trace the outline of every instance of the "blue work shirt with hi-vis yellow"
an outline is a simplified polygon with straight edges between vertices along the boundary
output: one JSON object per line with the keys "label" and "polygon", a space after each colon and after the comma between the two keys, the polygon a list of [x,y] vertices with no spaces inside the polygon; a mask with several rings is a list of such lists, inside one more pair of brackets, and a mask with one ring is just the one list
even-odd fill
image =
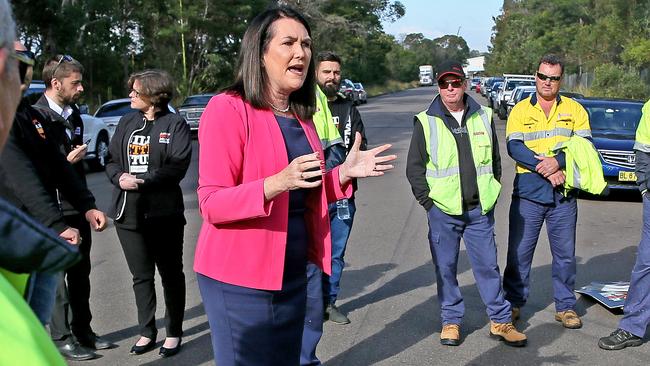
{"label": "blue work shirt with hi-vis yellow", "polygon": [[577,102],[572,99],[558,95],[547,117],[538,102],[536,93],[516,104],[508,118],[506,128],[507,149],[509,154],[516,162],[516,173],[512,195],[543,204],[552,204],[554,200],[554,194],[561,194],[563,187],[553,188],[549,180],[536,172],[535,168],[540,161],[535,156],[555,156],[561,169],[565,168],[565,158],[564,153],[555,155],[552,151],[557,144],[566,141],[574,134],[592,140],[588,115],[585,109]]}

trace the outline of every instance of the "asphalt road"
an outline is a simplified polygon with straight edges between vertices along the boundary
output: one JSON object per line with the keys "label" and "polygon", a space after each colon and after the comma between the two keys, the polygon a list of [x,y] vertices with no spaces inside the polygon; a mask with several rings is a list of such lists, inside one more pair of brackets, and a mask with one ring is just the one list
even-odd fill
{"label": "asphalt road", "polygon": [[[463,245],[461,249],[458,279],[465,299],[466,313],[462,327],[463,343],[458,347],[446,347],[439,344],[440,320],[433,267],[426,237],[427,227],[425,211],[415,202],[405,175],[405,164],[412,128],[413,115],[427,107],[435,92],[434,88],[426,87],[373,98],[360,109],[371,146],[389,142],[398,156],[395,170],[382,177],[362,180],[357,196],[357,213],[346,256],[347,265],[342,278],[342,291],[338,304],[353,322],[344,326],[327,323],[317,354],[326,365],[569,365],[647,365],[650,352],[650,344],[622,351],[601,351],[596,341],[616,328],[621,313],[611,312],[593,301],[579,296],[577,310],[585,323],[581,330],[567,330],[554,320],[549,247],[545,232],[541,235],[533,266],[530,298],[518,326],[528,335],[529,342],[526,348],[510,348],[488,337],[489,321],[479,296]],[[119,344],[118,348],[98,352],[103,356],[97,360],[72,363],[82,365],[213,365],[209,330],[192,267],[195,244],[200,223],[196,194],[198,157],[196,153],[184,183],[187,222],[184,259],[188,291],[182,353],[170,359],[160,359],[156,351],[133,357],[128,352],[137,336],[136,313],[130,275],[113,227],[95,235],[92,254],[92,303],[94,331]],[[578,266],[577,287],[598,280],[628,280],[634,262],[642,221],[642,207],[637,193],[615,194],[607,199],[580,198],[576,250]],[[497,120],[504,169],[503,188],[496,210],[496,233],[501,271],[505,265],[509,206],[514,170],[513,162],[504,152],[505,121]],[[103,210],[107,207],[111,189],[103,172],[89,174],[89,184]],[[158,337],[164,337],[162,290],[158,280]],[[485,99],[470,91],[471,96],[485,105]]]}

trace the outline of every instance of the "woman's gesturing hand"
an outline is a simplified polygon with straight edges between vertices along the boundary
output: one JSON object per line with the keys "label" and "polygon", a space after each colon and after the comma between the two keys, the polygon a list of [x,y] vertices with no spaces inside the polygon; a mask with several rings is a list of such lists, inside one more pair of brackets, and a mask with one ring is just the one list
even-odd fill
{"label": "woman's gesturing hand", "polygon": [[393,168],[393,164],[384,164],[397,159],[396,155],[389,155],[379,156],[379,154],[389,149],[393,145],[389,144],[385,144],[366,151],[361,151],[360,148],[362,138],[360,133],[356,132],[354,145],[348,154],[346,160],[341,166],[339,172],[340,183],[343,184],[353,178],[361,178],[371,176],[382,176],[384,172]]}
{"label": "woman's gesturing hand", "polygon": [[282,192],[303,188],[313,188],[319,186],[322,182],[322,175],[324,172],[324,161],[319,158],[319,153],[315,152],[314,153],[303,155],[296,158],[284,169],[278,173],[265,179],[264,184],[265,199],[270,200]]}

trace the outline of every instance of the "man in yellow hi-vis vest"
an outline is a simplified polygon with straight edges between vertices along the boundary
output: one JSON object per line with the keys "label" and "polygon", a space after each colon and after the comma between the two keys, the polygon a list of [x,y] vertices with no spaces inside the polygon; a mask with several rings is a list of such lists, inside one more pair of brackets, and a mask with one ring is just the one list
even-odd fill
{"label": "man in yellow hi-vis vest", "polygon": [[650,173],[650,100],[643,106],[641,119],[636,132],[635,151],[635,170],[638,185],[643,197],[643,224],[641,240],[638,247],[636,262],[631,274],[630,285],[624,307],[624,315],[619,324],[619,328],[608,336],[600,339],[598,344],[600,348],[608,350],[618,350],[630,346],[641,346],[647,328],[650,323],[650,197],[648,192]]}
{"label": "man in yellow hi-vis vest", "polygon": [[498,146],[491,109],[481,106],[466,93],[466,78],[461,64],[454,61],[447,61],[437,67],[437,78],[440,94],[435,97],[428,110],[415,116],[414,130],[408,155],[406,173],[416,198],[428,213],[429,233],[429,244],[436,269],[437,287],[443,325],[440,338],[443,345],[456,346],[460,344],[460,326],[464,313],[464,305],[456,277],[460,242],[463,238],[479,291],[490,319],[490,335],[512,346],[525,346],[527,337],[516,330],[511,321],[511,305],[504,297],[497,260],[497,254],[494,236],[494,207],[500,191],[501,167]]}
{"label": "man in yellow hi-vis vest", "polygon": [[555,301],[555,317],[565,328],[576,329],[583,325],[575,310],[576,298],[574,293],[576,274],[575,243],[576,239],[577,205],[574,191],[565,192],[564,184],[566,177],[563,171],[566,165],[566,157],[564,151],[552,156],[548,154],[552,148],[576,135],[591,140],[591,133],[587,111],[577,102],[559,94],[564,67],[561,58],[552,54],[541,57],[536,74],[536,93],[516,104],[508,118],[506,128],[508,154],[516,161],[516,173],[509,216],[509,232],[507,264],[504,273],[503,287],[508,301],[513,305],[513,319],[516,320],[529,295],[530,274],[533,256],[543,224],[546,223],[552,258],[553,297]]}

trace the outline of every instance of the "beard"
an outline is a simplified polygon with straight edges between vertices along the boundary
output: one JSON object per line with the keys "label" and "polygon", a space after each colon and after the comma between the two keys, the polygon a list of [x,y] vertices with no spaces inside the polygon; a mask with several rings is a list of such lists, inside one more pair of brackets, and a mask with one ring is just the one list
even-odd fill
{"label": "beard", "polygon": [[340,85],[333,82],[331,82],[324,85],[319,85],[324,93],[328,98],[331,98],[337,95],[338,91],[339,91]]}
{"label": "beard", "polygon": [[81,93],[74,94],[70,95],[65,95],[62,91],[58,91],[57,95],[63,103],[65,105],[70,105],[74,104],[80,99],[81,95]]}

